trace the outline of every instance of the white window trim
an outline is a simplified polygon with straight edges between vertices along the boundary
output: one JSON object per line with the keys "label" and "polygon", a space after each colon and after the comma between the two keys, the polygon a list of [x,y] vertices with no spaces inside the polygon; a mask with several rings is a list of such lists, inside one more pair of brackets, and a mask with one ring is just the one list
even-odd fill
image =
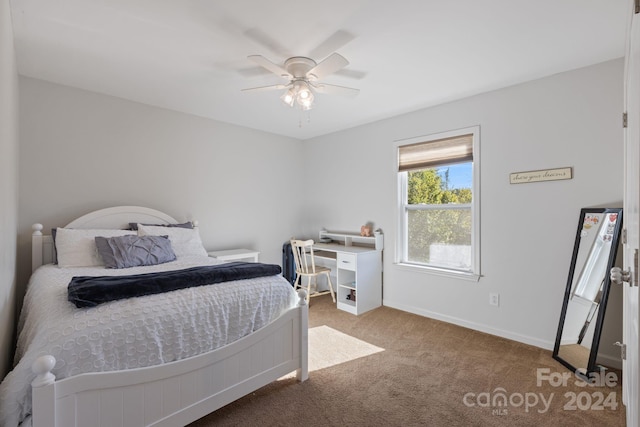
{"label": "white window trim", "polygon": [[[480,125],[459,129],[444,132],[394,141],[393,166],[397,181],[396,192],[396,231],[397,235],[394,260],[394,265],[403,269],[424,273],[473,281],[479,281],[481,275],[480,232],[480,204],[481,196],[480,191],[481,187],[480,182]],[[471,205],[472,219],[472,233],[471,237],[472,255],[472,272],[466,272],[411,263],[403,261],[403,256],[406,252],[406,231],[407,221],[403,198],[406,188],[406,181],[398,171],[398,150],[399,146],[458,136],[464,134],[473,134],[473,166],[472,170],[473,176],[473,197]]]}

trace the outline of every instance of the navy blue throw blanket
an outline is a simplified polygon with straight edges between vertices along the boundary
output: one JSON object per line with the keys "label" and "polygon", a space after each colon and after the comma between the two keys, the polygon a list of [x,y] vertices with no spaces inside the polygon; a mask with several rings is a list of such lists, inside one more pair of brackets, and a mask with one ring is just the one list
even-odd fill
{"label": "navy blue throw blanket", "polygon": [[277,275],[281,273],[280,265],[243,262],[232,262],[218,265],[200,266],[178,270],[123,276],[76,276],[72,278],[68,286],[68,300],[73,303],[79,308],[86,307],[93,307],[99,304],[115,300],[167,292],[185,288],[219,283],[227,281],[238,280]]}

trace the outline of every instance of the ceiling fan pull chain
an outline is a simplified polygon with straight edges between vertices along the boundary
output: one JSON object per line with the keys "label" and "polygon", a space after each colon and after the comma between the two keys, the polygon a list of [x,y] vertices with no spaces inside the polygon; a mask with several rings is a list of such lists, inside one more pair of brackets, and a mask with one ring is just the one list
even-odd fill
{"label": "ceiling fan pull chain", "polygon": [[[311,111],[309,110],[300,110],[299,113],[299,128],[302,128],[303,126],[303,122],[306,121],[306,123],[310,123],[311,119],[310,117]],[[306,120],[304,120],[304,116],[306,115]]]}

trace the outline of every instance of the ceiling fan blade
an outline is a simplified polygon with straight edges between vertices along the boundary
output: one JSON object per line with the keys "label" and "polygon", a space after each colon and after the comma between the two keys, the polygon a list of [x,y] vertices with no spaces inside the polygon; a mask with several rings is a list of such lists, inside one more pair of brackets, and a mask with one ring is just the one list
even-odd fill
{"label": "ceiling fan blade", "polygon": [[285,89],[291,85],[283,84],[276,84],[278,85],[273,85],[257,87],[241,89],[241,91],[263,91],[276,90]]}
{"label": "ceiling fan blade", "polygon": [[349,63],[344,57],[337,53],[334,53],[319,63],[313,68],[307,72],[307,77],[311,79],[319,80],[330,74],[335,72],[347,66]]}
{"label": "ceiling fan blade", "polygon": [[341,86],[322,83],[318,83],[312,85],[314,89],[319,93],[332,94],[344,96],[349,97],[356,97],[359,93],[359,89]]}
{"label": "ceiling fan blade", "polygon": [[323,58],[328,56],[332,53],[338,50],[354,39],[355,37],[354,35],[344,30],[338,30],[325,40],[309,53],[310,58]]}
{"label": "ceiling fan blade", "polygon": [[334,75],[344,77],[355,79],[360,79],[364,78],[367,74],[366,72],[362,71],[355,70],[349,69],[342,69],[335,72]]}
{"label": "ceiling fan blade", "polygon": [[261,30],[257,28],[251,28],[244,31],[244,35],[258,44],[264,46],[272,52],[281,57],[287,57],[291,56],[289,51],[282,45],[277,41],[267,34]]}
{"label": "ceiling fan blade", "polygon": [[245,77],[251,77],[249,78],[261,76],[271,75],[270,71],[268,71],[261,67],[253,67],[249,68],[243,68],[237,69],[238,74],[239,74]]}
{"label": "ceiling fan blade", "polygon": [[264,57],[260,55],[249,55],[248,58],[264,68],[281,77],[288,79],[292,78],[291,74],[290,74],[282,67],[270,61]]}

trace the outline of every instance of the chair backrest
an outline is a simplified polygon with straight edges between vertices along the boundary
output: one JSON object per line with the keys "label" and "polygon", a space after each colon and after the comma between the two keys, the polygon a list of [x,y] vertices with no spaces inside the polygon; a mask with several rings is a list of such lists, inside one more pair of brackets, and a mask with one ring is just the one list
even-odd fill
{"label": "chair backrest", "polygon": [[310,239],[305,241],[299,240],[291,240],[291,244],[296,266],[296,270],[298,274],[315,274],[315,263],[313,253],[313,247],[314,241]]}

